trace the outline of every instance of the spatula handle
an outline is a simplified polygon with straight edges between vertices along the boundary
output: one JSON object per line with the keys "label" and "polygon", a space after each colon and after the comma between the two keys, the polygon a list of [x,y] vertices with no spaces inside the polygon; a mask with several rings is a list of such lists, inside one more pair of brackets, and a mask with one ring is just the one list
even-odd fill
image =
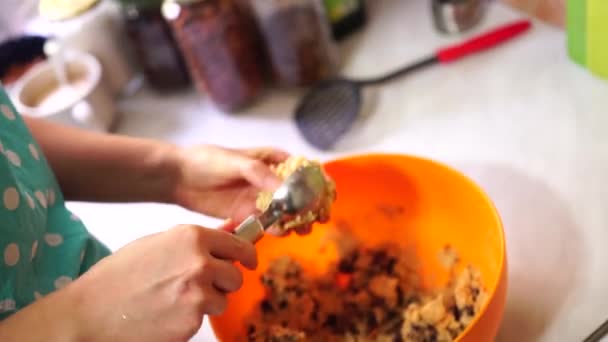
{"label": "spatula handle", "polygon": [[442,63],[446,63],[454,61],[466,56],[472,54],[494,47],[511,39],[528,30],[531,26],[531,22],[528,20],[521,20],[516,22],[503,26],[484,34],[478,36],[459,44],[441,49],[437,53],[437,59]]}

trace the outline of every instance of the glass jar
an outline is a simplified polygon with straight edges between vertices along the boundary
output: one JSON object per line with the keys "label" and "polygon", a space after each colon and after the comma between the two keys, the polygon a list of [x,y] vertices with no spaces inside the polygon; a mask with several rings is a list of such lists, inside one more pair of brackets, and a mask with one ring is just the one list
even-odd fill
{"label": "glass jar", "polygon": [[364,0],[324,0],[325,8],[331,23],[332,31],[334,39],[341,40],[353,33],[361,29],[366,23],[367,19],[366,4]]}
{"label": "glass jar", "polygon": [[200,91],[207,94],[220,110],[227,111],[237,111],[250,103],[260,94],[264,84],[264,67],[263,48],[250,9],[246,3],[236,0],[166,0],[163,6],[163,13],[170,22],[195,84]]}
{"label": "glass jar", "polygon": [[258,24],[263,35],[275,78],[278,83],[288,86],[301,86],[310,85],[327,78],[335,72],[336,62],[336,51],[331,34],[331,29],[322,2],[317,0],[253,0],[252,4]]}
{"label": "glass jar", "polygon": [[186,87],[190,84],[188,75],[181,55],[178,50],[169,25],[161,13],[162,0],[120,0],[122,6],[127,34],[134,48],[137,59],[141,66],[147,81],[154,89],[165,91],[178,90]]}

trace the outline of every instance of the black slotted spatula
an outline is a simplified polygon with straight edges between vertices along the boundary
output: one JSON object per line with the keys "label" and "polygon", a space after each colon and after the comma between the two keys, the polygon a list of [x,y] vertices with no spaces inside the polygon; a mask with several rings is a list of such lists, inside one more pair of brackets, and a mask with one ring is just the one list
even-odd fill
{"label": "black slotted spatula", "polygon": [[296,125],[303,136],[310,144],[321,150],[330,150],[335,144],[352,126],[358,117],[362,103],[361,88],[365,86],[381,84],[412,72],[438,63],[445,64],[455,61],[463,57],[492,48],[511,39],[528,30],[532,24],[527,20],[523,20],[505,25],[456,45],[441,49],[433,55],[417,62],[376,78],[360,80],[342,78],[334,79],[322,82],[309,91],[300,101],[295,112]]}

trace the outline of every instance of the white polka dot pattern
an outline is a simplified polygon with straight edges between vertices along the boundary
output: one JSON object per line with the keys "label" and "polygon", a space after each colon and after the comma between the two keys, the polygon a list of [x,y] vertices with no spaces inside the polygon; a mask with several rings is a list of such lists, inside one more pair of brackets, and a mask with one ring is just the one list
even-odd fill
{"label": "white polka dot pattern", "polygon": [[36,208],[35,207],[35,203],[32,197],[26,192],[24,192],[25,197],[29,207],[32,209]]}
{"label": "white polka dot pattern", "polygon": [[32,245],[31,252],[30,260],[33,260],[35,257],[37,252],[38,246],[38,240],[34,241]]}
{"label": "white polka dot pattern", "polygon": [[10,107],[4,104],[0,104],[0,111],[6,118],[10,120],[14,120],[16,119],[16,115],[15,114]]}
{"label": "white polka dot pattern", "polygon": [[38,300],[42,298],[43,296],[42,294],[37,291],[34,291],[34,296],[36,300]]}
{"label": "white polka dot pattern", "polygon": [[19,167],[20,165],[21,167],[21,160],[19,156],[13,151],[8,150],[4,152],[4,153],[9,161],[15,166]]}
{"label": "white polka dot pattern", "polygon": [[41,191],[36,191],[34,194],[35,196],[38,200],[40,204],[43,208],[47,208],[47,200],[45,194]]}
{"label": "white polka dot pattern", "polygon": [[32,156],[35,160],[39,160],[40,158],[37,148],[33,145],[35,144],[29,144],[28,148]]}
{"label": "white polka dot pattern", "polygon": [[17,188],[11,187],[9,187],[4,191],[3,196],[4,207],[9,210],[12,211],[16,209],[19,205],[19,194],[16,189]]}
{"label": "white polka dot pattern", "polygon": [[0,301],[0,312],[7,312],[15,310],[16,306],[16,304],[14,300],[12,299],[5,299]]}
{"label": "white polka dot pattern", "polygon": [[16,265],[19,261],[20,257],[20,253],[18,245],[14,243],[10,243],[12,244],[7,245],[4,251],[4,259],[5,265],[11,267]]}
{"label": "white polka dot pattern", "polygon": [[63,242],[63,238],[61,235],[52,233],[46,233],[44,237],[46,243],[50,246],[54,247],[58,246]]}
{"label": "white polka dot pattern", "polygon": [[47,192],[48,205],[50,206],[54,205],[56,198],[55,191],[52,189],[48,189]]}
{"label": "white polka dot pattern", "polygon": [[57,278],[54,283],[56,289],[61,289],[65,287],[70,283],[72,282],[72,278],[66,276],[62,276],[58,278]]}

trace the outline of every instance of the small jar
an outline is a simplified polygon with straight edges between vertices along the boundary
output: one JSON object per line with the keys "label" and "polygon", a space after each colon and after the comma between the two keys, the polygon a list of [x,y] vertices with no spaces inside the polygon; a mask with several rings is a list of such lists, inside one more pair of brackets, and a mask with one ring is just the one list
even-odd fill
{"label": "small jar", "polygon": [[452,34],[461,33],[471,29],[480,23],[486,11],[488,0],[433,0],[431,5],[432,9],[434,23],[437,30],[443,33]]}
{"label": "small jar", "polygon": [[190,84],[189,77],[180,53],[175,42],[171,29],[161,12],[162,0],[121,0],[127,34],[134,48],[137,59],[140,63],[147,81],[153,88],[163,91],[169,91],[183,89]]}
{"label": "small jar", "polygon": [[365,0],[324,0],[325,8],[331,23],[332,31],[334,39],[341,40],[345,38],[364,27],[367,21],[367,12]]}
{"label": "small jar", "polygon": [[251,1],[259,27],[264,38],[267,51],[276,81],[284,86],[303,86],[310,85],[327,78],[335,72],[336,64],[336,51],[332,37],[330,25],[322,2],[317,0],[256,0]]}
{"label": "small jar", "polygon": [[117,96],[128,96],[134,94],[140,87],[142,78],[141,73],[133,58],[133,51],[125,38],[124,23],[121,17],[120,7],[115,1],[93,0],[69,1],[45,0],[39,0],[39,10],[41,22],[40,33],[46,36],[52,36],[67,48],[78,50],[92,54],[99,59],[103,67],[103,75],[104,81]]}
{"label": "small jar", "polygon": [[255,26],[255,22],[247,4],[237,0],[166,0],[163,6],[163,14],[170,22],[178,43],[197,88],[203,93],[207,93],[211,99],[219,109],[230,112],[242,109],[260,95],[264,84],[264,67],[263,48]]}

